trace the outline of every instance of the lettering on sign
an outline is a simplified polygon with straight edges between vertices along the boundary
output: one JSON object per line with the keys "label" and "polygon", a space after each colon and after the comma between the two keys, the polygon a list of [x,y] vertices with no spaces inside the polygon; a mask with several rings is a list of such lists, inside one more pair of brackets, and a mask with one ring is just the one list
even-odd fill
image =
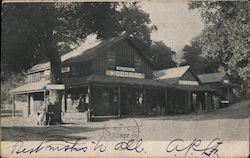
{"label": "lettering on sign", "polygon": [[194,81],[184,80],[180,80],[179,79],[178,84],[187,85],[199,85],[198,81]]}
{"label": "lettering on sign", "polygon": [[70,67],[68,66],[66,67],[62,67],[61,69],[61,73],[71,72],[70,71]]}
{"label": "lettering on sign", "polygon": [[134,78],[145,78],[145,74],[143,73],[130,72],[122,71],[108,70],[106,70],[106,75],[109,76],[125,77]]}
{"label": "lettering on sign", "polygon": [[60,90],[64,90],[65,89],[65,85],[63,84],[48,84],[47,86],[46,84],[46,89],[51,89]]}
{"label": "lettering on sign", "polygon": [[125,67],[118,66],[117,65],[116,70],[125,71],[134,72],[135,70],[135,68]]}
{"label": "lettering on sign", "polygon": [[229,83],[229,80],[224,79],[223,82],[225,83]]}

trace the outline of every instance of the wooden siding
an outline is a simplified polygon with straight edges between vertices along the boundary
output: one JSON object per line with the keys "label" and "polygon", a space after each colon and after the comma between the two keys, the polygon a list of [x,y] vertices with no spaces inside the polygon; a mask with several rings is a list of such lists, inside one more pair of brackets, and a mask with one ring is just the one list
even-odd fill
{"label": "wooden siding", "polygon": [[65,73],[62,73],[62,77],[65,78],[77,76],[84,76],[89,75],[93,73],[93,70],[92,61],[83,61],[85,62],[71,64],[69,65],[64,65],[64,67],[70,66],[68,67],[70,67],[70,71]]}
{"label": "wooden siding", "polygon": [[224,75],[224,76],[221,81],[221,83],[225,82],[222,80],[228,80],[230,84],[231,83],[232,83],[228,76],[229,75]]}
{"label": "wooden siding", "polygon": [[193,74],[190,69],[186,71],[180,79],[183,80],[194,81],[198,81],[199,82],[195,76]]}
{"label": "wooden siding", "polygon": [[110,49],[100,53],[96,56],[93,62],[93,69],[95,74],[104,75],[106,74],[106,70],[115,70],[115,67],[118,66],[130,67],[135,68],[135,72],[143,73],[145,74],[145,78],[149,79],[153,77],[152,72],[153,74],[153,70],[152,68],[146,60],[130,42],[126,40],[125,40]]}

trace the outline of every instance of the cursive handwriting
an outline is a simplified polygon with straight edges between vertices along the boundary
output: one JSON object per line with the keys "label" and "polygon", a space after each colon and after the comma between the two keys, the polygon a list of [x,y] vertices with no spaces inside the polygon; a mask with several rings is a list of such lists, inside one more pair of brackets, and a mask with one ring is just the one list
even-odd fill
{"label": "cursive handwriting", "polygon": [[211,156],[210,155],[218,153],[219,147],[224,142],[221,139],[217,138],[216,138],[209,143],[205,148],[202,148],[201,145],[202,141],[199,139],[195,138],[192,142],[191,144],[185,145],[184,144],[184,140],[180,139],[176,139],[170,142],[167,146],[166,150],[168,153],[176,151],[178,152],[182,152],[185,151],[185,156],[192,150],[197,152],[201,152],[201,155]]}
{"label": "cursive handwriting", "polygon": [[12,149],[11,153],[19,154],[23,153],[24,154],[31,154],[40,152],[44,150],[49,151],[63,151],[65,152],[69,151],[71,152],[75,151],[80,152],[78,151],[86,152],[88,148],[87,146],[78,146],[79,140],[75,140],[74,142],[65,142],[58,144],[60,143],[53,143],[50,141],[48,141],[44,140],[40,142],[39,145],[34,147],[30,148],[25,147],[23,141],[19,141],[15,142],[15,143],[12,147]]}
{"label": "cursive handwriting", "polygon": [[[44,140],[40,142],[37,146],[33,147],[29,147],[29,148],[24,146],[24,142],[22,141],[16,141],[12,147],[11,153],[14,154],[31,154],[38,153],[44,151],[49,151],[53,152],[57,151],[66,152],[88,152],[86,151],[92,147],[89,144],[85,143],[80,143],[80,139],[75,139],[77,140],[65,141],[60,141],[56,142],[49,140]],[[92,142],[93,146],[94,144],[93,151],[105,152],[104,151],[106,150],[106,146],[102,144],[101,139],[102,141],[102,137],[96,142]]]}
{"label": "cursive handwriting", "polygon": [[127,141],[123,141],[116,144],[114,148],[116,150],[120,150],[120,151],[124,150],[131,151],[136,151],[138,153],[142,152],[145,149],[141,147],[143,140],[141,139],[137,140],[133,139],[131,139]]}

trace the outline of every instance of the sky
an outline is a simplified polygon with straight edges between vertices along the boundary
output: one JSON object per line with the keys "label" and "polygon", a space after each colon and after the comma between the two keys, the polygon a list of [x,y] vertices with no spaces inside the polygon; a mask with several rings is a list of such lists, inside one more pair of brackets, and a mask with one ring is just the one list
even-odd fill
{"label": "sky", "polygon": [[140,3],[141,9],[148,13],[149,13],[152,23],[158,27],[158,30],[151,34],[151,39],[155,41],[163,41],[167,46],[172,48],[178,54],[180,54],[183,47],[187,44],[189,44],[192,39],[196,36],[200,34],[203,28],[203,24],[201,20],[199,12],[194,10],[188,10],[188,2],[184,0],[155,0],[153,1],[143,1]]}
{"label": "sky", "polygon": [[[182,50],[185,45],[190,44],[190,41],[195,37],[200,34],[203,28],[203,24],[201,20],[200,13],[195,10],[188,10],[188,1],[186,0],[142,0],[139,4],[142,10],[149,14],[152,23],[158,27],[157,31],[152,32],[151,37],[152,41],[162,41],[169,47],[176,52],[176,62],[181,62],[182,58]],[[96,35],[91,34],[87,38],[83,44],[83,47],[87,47],[93,45],[96,41]],[[72,53],[73,56],[79,53],[78,51]]]}

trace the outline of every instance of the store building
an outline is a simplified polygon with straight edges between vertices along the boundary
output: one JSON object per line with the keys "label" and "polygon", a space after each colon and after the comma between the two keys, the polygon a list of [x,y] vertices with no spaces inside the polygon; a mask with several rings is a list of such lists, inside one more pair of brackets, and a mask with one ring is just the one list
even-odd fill
{"label": "store building", "polygon": [[177,90],[173,89],[168,90],[168,110],[166,110],[170,113],[181,113],[185,112],[185,113],[201,111],[202,110],[209,110],[213,108],[213,106],[211,98],[213,92],[214,94],[214,90],[208,87],[204,87],[201,82],[199,78],[196,75],[191,69],[189,65],[188,66],[184,66],[172,68],[156,71],[154,73],[156,80],[172,85],[179,88]]}
{"label": "store building", "polygon": [[[204,87],[197,76],[192,72],[188,66],[159,71],[155,71],[149,60],[144,55],[140,49],[136,46],[130,38],[126,37],[119,37],[104,41],[89,49],[78,49],[68,53],[69,54],[73,52],[77,54],[66,59],[62,59],[62,85],[50,85],[50,66],[49,62],[39,64],[33,67],[27,73],[27,84],[10,91],[14,95],[27,94],[27,116],[34,114],[39,110],[39,106],[46,105],[46,99],[50,89],[58,89],[64,91],[64,97],[62,107],[62,115],[66,117],[73,116],[68,114],[80,115],[90,108],[92,117],[101,116],[114,116],[153,115],[164,115],[172,113],[188,113],[196,110],[194,95],[198,98],[199,94],[209,94],[213,92],[210,88]],[[209,103],[205,103],[205,98],[200,97],[200,102],[204,102],[202,109],[205,110]],[[171,77],[171,73],[178,69],[179,74]]]}
{"label": "store building", "polygon": [[236,88],[240,88],[240,86],[232,82],[226,72],[217,72],[216,73],[212,73],[200,74],[198,76],[204,86],[214,88],[212,89],[216,89],[216,93],[214,93],[213,97],[214,103],[217,108],[221,106],[219,105],[226,105],[231,103],[235,100],[232,98],[233,94],[233,89]]}

